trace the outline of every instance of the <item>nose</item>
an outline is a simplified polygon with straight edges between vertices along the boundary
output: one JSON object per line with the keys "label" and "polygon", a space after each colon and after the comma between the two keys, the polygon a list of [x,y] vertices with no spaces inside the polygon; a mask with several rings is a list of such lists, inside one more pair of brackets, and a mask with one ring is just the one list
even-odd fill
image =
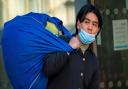
{"label": "nose", "polygon": [[94,26],[90,23],[89,25],[88,23],[88,32],[91,33],[92,33],[93,27]]}

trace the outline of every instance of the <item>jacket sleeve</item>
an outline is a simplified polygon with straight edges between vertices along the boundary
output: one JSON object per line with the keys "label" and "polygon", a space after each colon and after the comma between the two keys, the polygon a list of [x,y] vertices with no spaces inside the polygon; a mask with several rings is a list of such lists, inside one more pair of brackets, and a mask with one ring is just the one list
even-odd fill
{"label": "jacket sleeve", "polygon": [[68,61],[68,54],[65,52],[61,52],[57,53],[52,53],[48,54],[45,58],[44,65],[44,71],[47,76],[51,76],[56,74],[57,73],[65,66]]}

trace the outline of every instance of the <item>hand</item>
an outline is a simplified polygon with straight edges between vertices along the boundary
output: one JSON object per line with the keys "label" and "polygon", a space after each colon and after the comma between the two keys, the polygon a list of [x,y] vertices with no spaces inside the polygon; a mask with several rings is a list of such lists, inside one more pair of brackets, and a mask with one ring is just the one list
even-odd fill
{"label": "hand", "polygon": [[77,36],[76,37],[72,37],[70,41],[69,40],[69,44],[72,48],[76,49],[79,48],[82,44]]}

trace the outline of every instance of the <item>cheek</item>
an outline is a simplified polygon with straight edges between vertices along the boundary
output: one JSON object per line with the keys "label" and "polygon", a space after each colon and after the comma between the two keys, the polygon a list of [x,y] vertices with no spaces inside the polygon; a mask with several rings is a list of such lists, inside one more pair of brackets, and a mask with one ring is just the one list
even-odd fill
{"label": "cheek", "polygon": [[99,29],[95,29],[93,32],[93,34],[97,34],[99,31]]}
{"label": "cheek", "polygon": [[87,24],[83,23],[81,23],[80,27],[84,29],[87,29]]}
{"label": "cheek", "polygon": [[84,31],[88,32],[88,29],[86,25],[82,27],[84,30]]}

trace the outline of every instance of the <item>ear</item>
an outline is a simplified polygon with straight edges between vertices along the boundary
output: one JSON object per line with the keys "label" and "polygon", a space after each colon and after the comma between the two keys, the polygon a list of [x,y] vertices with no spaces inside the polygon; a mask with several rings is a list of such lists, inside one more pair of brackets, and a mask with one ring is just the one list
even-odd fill
{"label": "ear", "polygon": [[77,24],[77,29],[80,29],[80,21],[78,19]]}
{"label": "ear", "polygon": [[100,29],[102,28],[98,27],[98,31],[102,30]]}
{"label": "ear", "polygon": [[99,26],[98,31],[96,35],[98,35],[99,34],[101,30]]}

